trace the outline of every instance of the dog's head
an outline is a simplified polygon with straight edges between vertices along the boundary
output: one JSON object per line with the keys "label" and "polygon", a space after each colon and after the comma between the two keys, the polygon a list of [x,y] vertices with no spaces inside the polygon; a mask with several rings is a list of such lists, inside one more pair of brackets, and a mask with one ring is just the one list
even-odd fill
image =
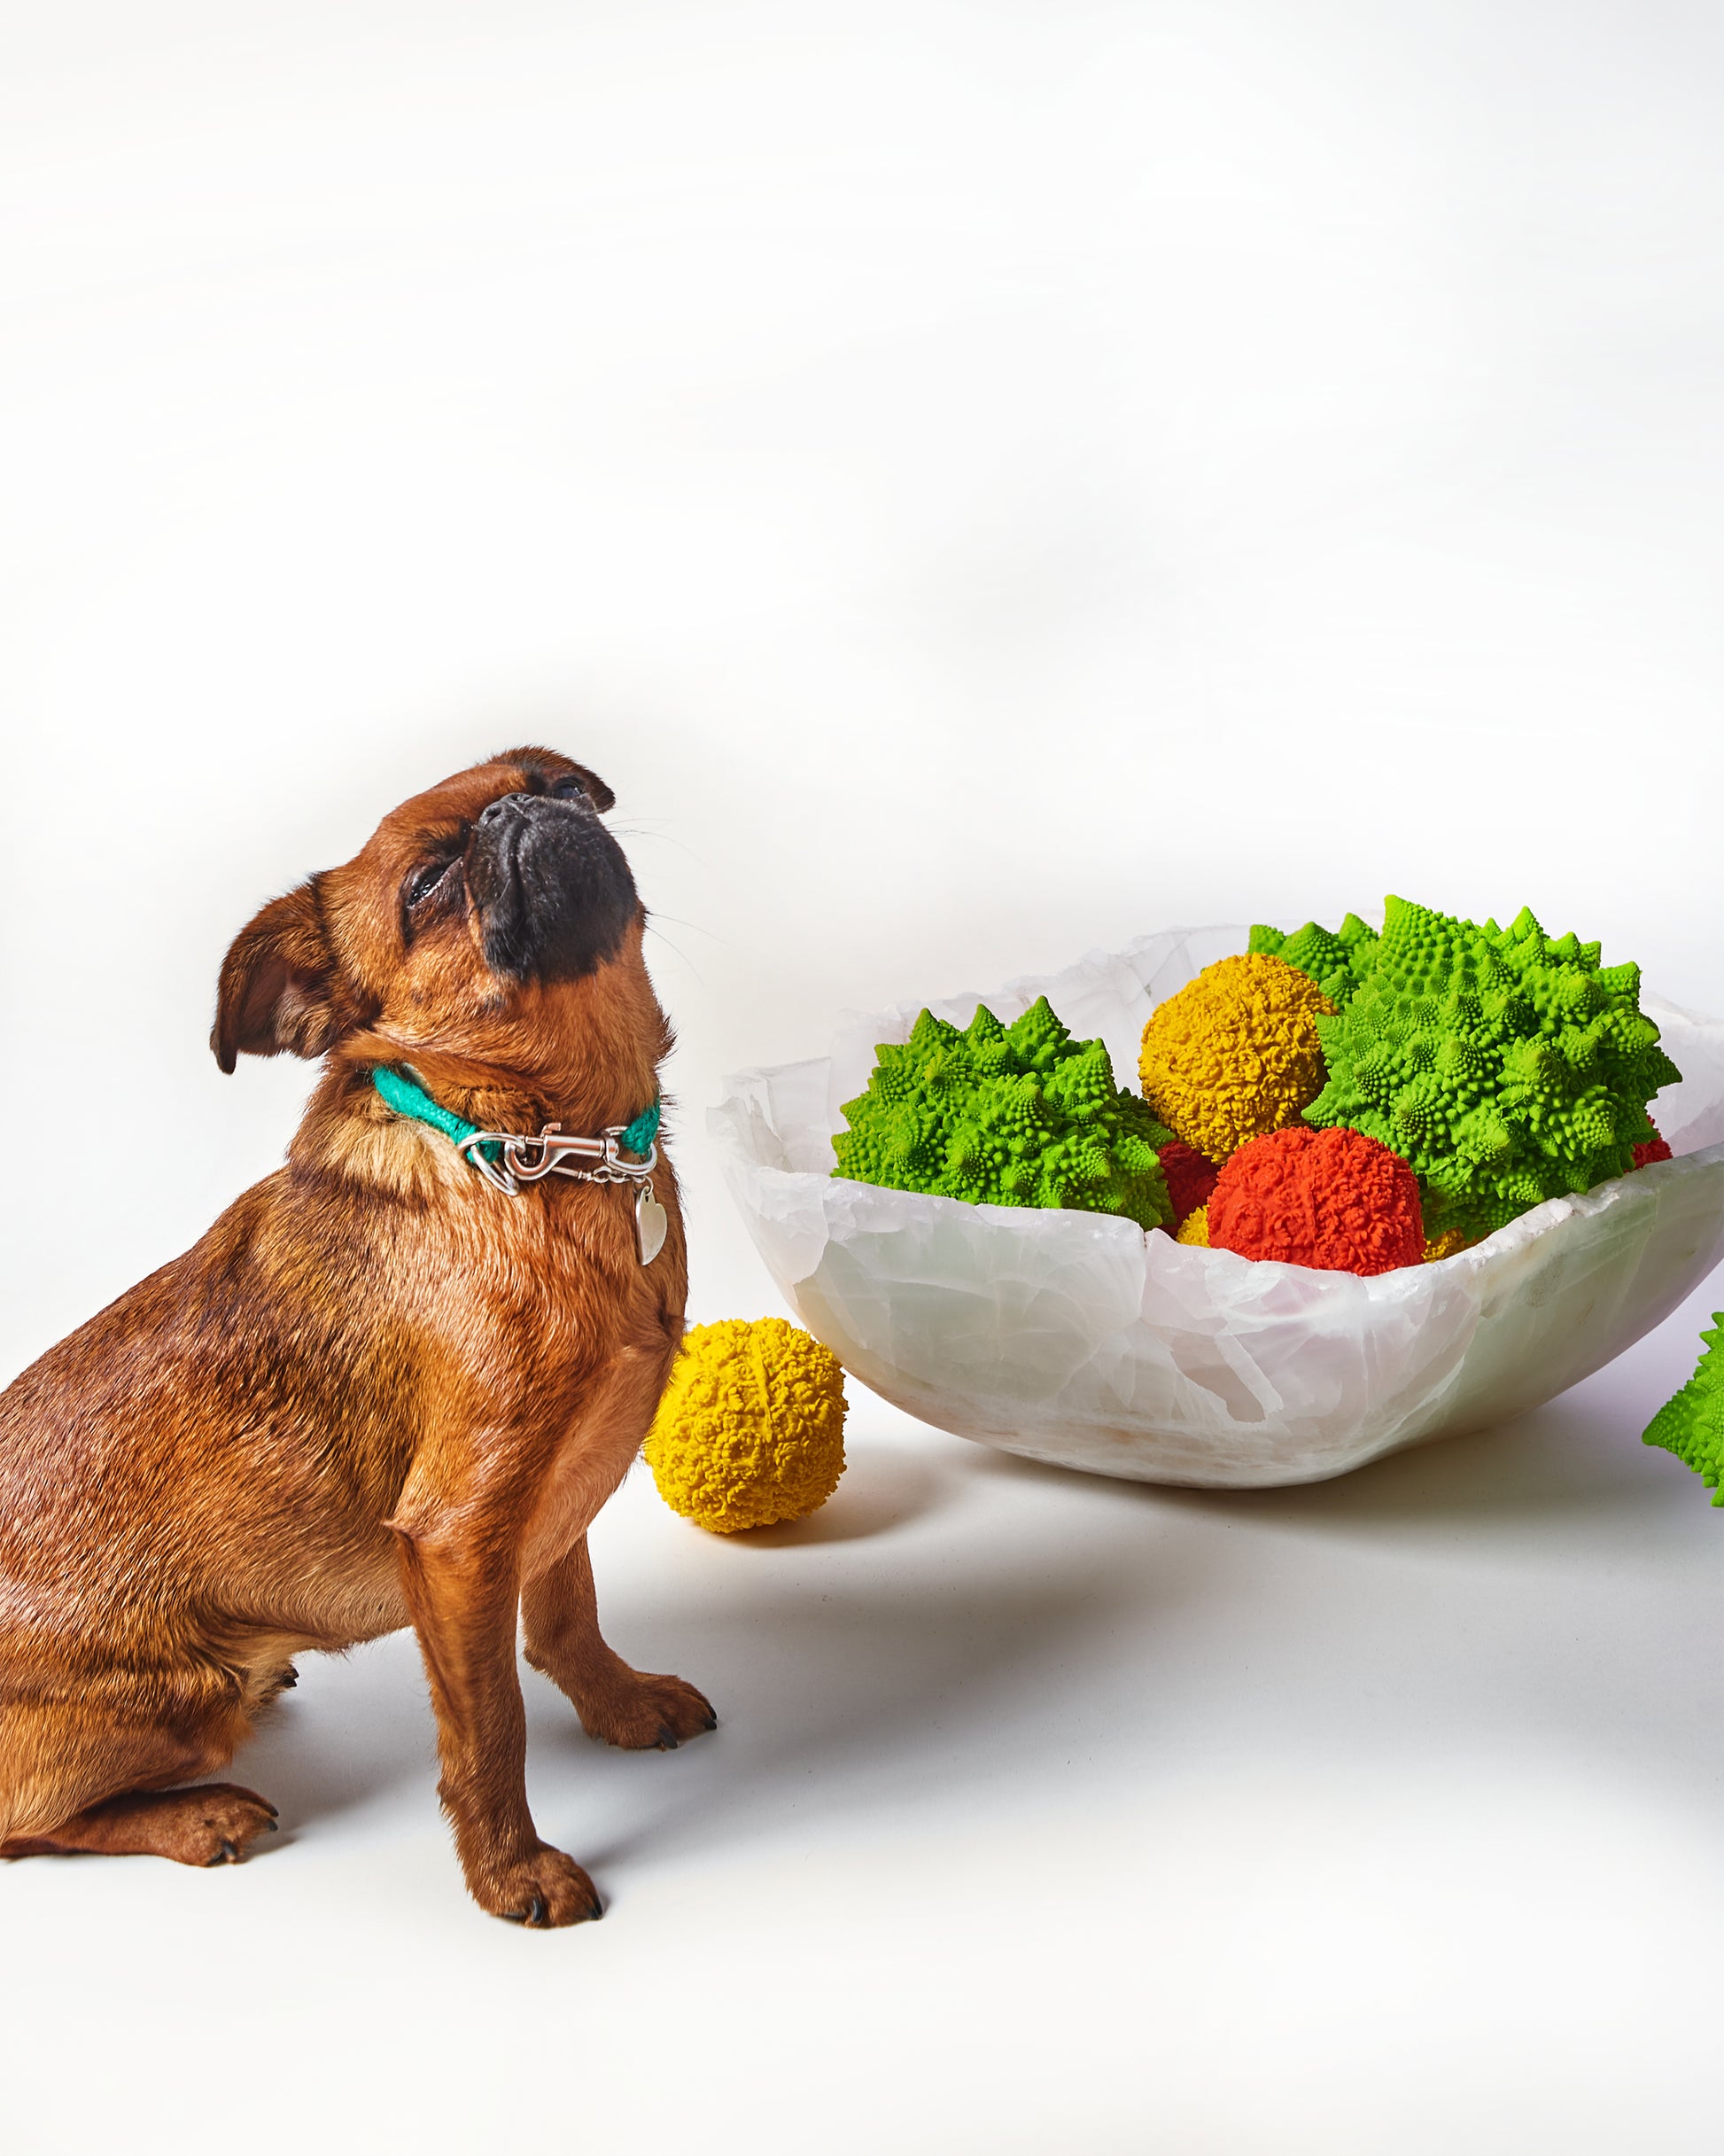
{"label": "dog's head", "polygon": [[239,1054],[322,1055],[348,1035],[374,1028],[403,1047],[431,1043],[478,1055],[495,1051],[498,1032],[531,1009],[540,1016],[558,988],[598,977],[625,953],[638,956],[642,911],[623,850],[601,821],[615,798],[597,774],[554,751],[524,747],[456,775],[393,810],[356,857],[265,906],[231,946],[222,967],[212,1047],[223,1071],[233,1071]]}

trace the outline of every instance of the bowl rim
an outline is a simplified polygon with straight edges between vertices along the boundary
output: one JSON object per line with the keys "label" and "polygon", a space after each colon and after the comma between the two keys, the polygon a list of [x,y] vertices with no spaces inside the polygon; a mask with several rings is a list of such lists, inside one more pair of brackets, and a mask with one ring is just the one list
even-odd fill
{"label": "bowl rim", "polygon": [[[828,1100],[838,1044],[864,1029],[887,1028],[876,1039],[889,1039],[895,1026],[906,1036],[914,1014],[936,1006],[998,1003],[1045,994],[1059,1016],[1052,985],[1088,969],[1130,962],[1135,953],[1169,937],[1178,945],[1220,937],[1246,938],[1250,930],[1235,922],[1151,930],[1115,952],[1094,946],[1075,963],[1051,975],[1017,976],[992,990],[897,1002],[874,1012],[843,1011],[826,1055],[742,1069],[721,1077],[721,1101],[707,1112],[708,1130],[726,1157],[752,1174],[869,1192],[872,1202],[933,1209],[924,1218],[937,1218],[945,1208],[994,1216],[1003,1229],[1037,1219],[1081,1218],[1138,1237],[1147,1248],[1156,1234],[1193,1270],[1225,1263],[1301,1276],[1308,1289],[1315,1275],[1328,1282],[1362,1286],[1482,1265],[1550,1232],[1576,1213],[1589,1214],[1641,1187],[1651,1191],[1675,1177],[1713,1166],[1724,1154],[1724,1138],[1605,1179],[1585,1192],[1556,1194],[1452,1256],[1368,1275],[1271,1259],[1249,1259],[1225,1249],[1179,1243],[1167,1228],[1145,1229],[1128,1217],[1083,1209],[1002,1205],[868,1183],[828,1171],[775,1166],[746,1149],[734,1110],[791,1074],[827,1071]],[[1671,1001],[1642,984],[1642,1002],[1650,993],[1666,1016],[1724,1035],[1724,1023]]]}

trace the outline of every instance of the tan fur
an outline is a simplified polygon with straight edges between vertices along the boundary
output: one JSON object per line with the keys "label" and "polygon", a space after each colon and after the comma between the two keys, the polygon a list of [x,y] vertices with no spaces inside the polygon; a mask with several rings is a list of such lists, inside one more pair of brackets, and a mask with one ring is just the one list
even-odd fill
{"label": "tan fur", "polygon": [[665,1249],[649,1267],[638,1263],[631,1190],[549,1179],[511,1199],[486,1184],[441,1135],[390,1113],[369,1082],[375,1064],[409,1062],[438,1101],[487,1129],[591,1132],[631,1120],[655,1094],[671,1036],[642,965],[638,916],[615,957],[579,980],[516,986],[487,971],[473,922],[452,917],[406,943],[400,893],[429,845],[455,840],[488,802],[563,773],[601,784],[566,759],[534,749],[464,772],[394,811],[354,860],[264,907],[228,954],[213,1046],[226,1069],[239,1053],[327,1055],[286,1167],[244,1195],[191,1249],[57,1345],[0,1395],[0,1854],[147,1849],[191,1863],[230,1858],[274,1821],[270,1807],[245,1790],[176,1786],[221,1769],[304,1650],[339,1648],[412,1623],[419,1637],[438,1720],[443,1794],[470,1890],[485,1909],[539,1926],[575,1922],[600,1908],[586,1873],[537,1837],[524,1797],[524,1723],[515,1656],[517,1612],[525,1610],[528,1654],[570,1695],[589,1732],[619,1744],[671,1746],[713,1722],[706,1700],[679,1679],[631,1671],[599,1636],[584,1536],[641,1443],[682,1330],[687,1261],[674,1174],[664,1157],[654,1187],[671,1219]]}

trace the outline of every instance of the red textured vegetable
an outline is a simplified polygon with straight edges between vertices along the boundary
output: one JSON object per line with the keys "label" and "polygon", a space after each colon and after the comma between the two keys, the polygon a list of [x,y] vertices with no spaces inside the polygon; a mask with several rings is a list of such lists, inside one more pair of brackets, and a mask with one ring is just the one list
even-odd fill
{"label": "red textured vegetable", "polygon": [[1637,1169],[1653,1163],[1671,1159],[1673,1156],[1671,1147],[1655,1129],[1654,1135],[1650,1140],[1633,1146],[1633,1168]]}
{"label": "red textured vegetable", "polygon": [[1417,1180],[1408,1164],[1382,1143],[1353,1129],[1293,1126],[1257,1137],[1237,1151],[1220,1171],[1208,1208],[1209,1245],[1248,1257],[1371,1275],[1423,1262],[1425,1241]]}
{"label": "red textured vegetable", "polygon": [[1219,1171],[1215,1164],[1184,1141],[1171,1139],[1157,1148],[1175,1215],[1174,1231],[1183,1225],[1190,1214],[1208,1203]]}

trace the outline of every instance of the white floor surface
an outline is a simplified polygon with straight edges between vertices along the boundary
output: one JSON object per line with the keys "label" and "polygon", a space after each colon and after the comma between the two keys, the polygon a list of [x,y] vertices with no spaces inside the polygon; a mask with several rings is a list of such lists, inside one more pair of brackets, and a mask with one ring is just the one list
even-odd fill
{"label": "white floor surface", "polygon": [[1724,1615],[1724,1521],[1676,1463],[1635,1442],[1649,1412],[1689,1369],[1716,1281],[1655,1336],[1565,1399],[1499,1431],[1410,1452],[1332,1484],[1241,1497],[1134,1488],[1010,1461],[857,1401],[846,1482],[812,1522],[727,1543],[676,1520],[639,1467],[594,1537],[607,1629],[625,1653],[707,1686],[723,1724],[675,1755],[620,1755],[586,1742],[556,1693],[528,1672],[532,1798],[540,1828],[589,1864],[610,1903],[603,1924],[532,1935],[481,1916],[465,1898],[433,1794],[431,1726],[410,1639],[315,1662],[237,1771],[282,1806],[283,1836],[245,1867],[199,1874],[152,1860],[32,1860],[0,1868],[0,1934],[10,1975],[0,2099],[12,2156],[204,2144],[256,2152],[555,2150],[653,2144],[750,2152],[1697,2152],[1718,2146],[1713,1998],[1724,1943],[1724,1740],[1715,1648]]}

